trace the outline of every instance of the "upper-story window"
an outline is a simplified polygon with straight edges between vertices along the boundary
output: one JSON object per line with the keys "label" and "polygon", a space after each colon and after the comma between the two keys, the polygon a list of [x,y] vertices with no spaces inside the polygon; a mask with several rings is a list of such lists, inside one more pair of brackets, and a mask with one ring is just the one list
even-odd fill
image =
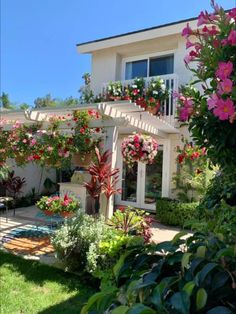
{"label": "upper-story window", "polygon": [[125,80],[128,80],[133,79],[136,77],[146,77],[163,75],[168,74],[172,74],[174,71],[174,57],[173,55],[169,55],[167,56],[155,57],[134,61],[130,62],[126,62],[125,67]]}

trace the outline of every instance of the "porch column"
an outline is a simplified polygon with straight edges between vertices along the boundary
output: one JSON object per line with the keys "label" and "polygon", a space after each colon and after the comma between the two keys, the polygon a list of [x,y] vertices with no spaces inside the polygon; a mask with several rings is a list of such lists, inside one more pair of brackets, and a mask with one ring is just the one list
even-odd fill
{"label": "porch column", "polygon": [[[116,126],[107,126],[105,129],[104,147],[104,151],[108,150],[112,152],[111,159],[111,167],[114,168],[116,167],[117,153],[118,133],[118,127]],[[109,201],[108,208],[108,219],[109,217],[110,219],[113,214],[114,208],[114,196],[112,196]],[[106,207],[106,202],[107,202],[106,198],[102,193],[100,200],[100,207],[102,211],[103,214],[105,214],[104,211]]]}
{"label": "porch column", "polygon": [[170,192],[171,174],[171,140],[164,140],[163,145],[163,161],[162,180],[162,197],[170,197]]}

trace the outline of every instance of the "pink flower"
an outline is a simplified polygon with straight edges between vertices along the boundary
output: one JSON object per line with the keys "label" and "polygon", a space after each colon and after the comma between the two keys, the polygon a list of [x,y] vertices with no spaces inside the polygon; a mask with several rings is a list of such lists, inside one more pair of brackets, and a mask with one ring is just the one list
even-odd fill
{"label": "pink flower", "polygon": [[193,100],[190,98],[185,98],[184,101],[184,105],[187,109],[188,108],[193,106]]}
{"label": "pink flower", "polygon": [[193,58],[195,57],[188,55],[190,54],[187,54],[184,59],[184,61],[187,65],[188,64],[195,59]]}
{"label": "pink flower", "polygon": [[223,80],[229,77],[233,70],[233,63],[230,61],[226,62],[220,62],[218,65],[217,72],[216,70],[216,75],[219,79]]}
{"label": "pink flower", "polygon": [[36,143],[37,142],[36,139],[33,138],[30,143],[30,146],[34,146]]}
{"label": "pink flower", "polygon": [[216,107],[217,103],[219,99],[217,95],[218,94],[212,94],[210,100],[209,98],[207,102],[208,106],[209,111],[210,110]]}
{"label": "pink flower", "polygon": [[231,30],[229,35],[228,38],[228,43],[233,46],[235,46],[236,44],[236,30]]}
{"label": "pink flower", "polygon": [[188,120],[189,116],[188,108],[187,108],[184,107],[180,109],[179,117],[180,121],[184,121],[183,122]]}
{"label": "pink flower", "polygon": [[187,39],[186,45],[186,49],[187,49],[194,46],[195,44],[189,41],[189,39]]}
{"label": "pink flower", "polygon": [[234,114],[235,110],[233,103],[233,101],[229,98],[225,99],[227,100],[220,99],[217,103],[217,106],[215,107],[213,111],[214,115],[220,119],[221,120],[226,120],[231,116]]}
{"label": "pink flower", "polygon": [[47,151],[51,152],[52,150],[53,152],[53,147],[49,146],[47,147]]}
{"label": "pink flower", "polygon": [[201,11],[199,16],[198,17],[198,21],[197,25],[198,27],[204,24],[210,23],[209,22],[209,15],[205,10],[205,14],[203,11]]}
{"label": "pink flower", "polygon": [[232,8],[228,14],[229,17],[235,20],[236,20],[236,8],[233,8],[233,10]]}
{"label": "pink flower", "polygon": [[182,31],[182,36],[186,38],[187,38],[194,33],[193,32],[193,31],[190,27],[188,22],[187,25]]}
{"label": "pink flower", "polygon": [[35,158],[31,155],[32,156],[28,156],[27,159],[29,161],[33,161],[34,159]]}
{"label": "pink flower", "polygon": [[23,139],[22,141],[23,143],[27,143],[27,139]]}
{"label": "pink flower", "polygon": [[219,82],[218,87],[218,92],[221,94],[227,94],[231,92],[232,90],[233,83],[230,79],[226,79],[221,82]]}

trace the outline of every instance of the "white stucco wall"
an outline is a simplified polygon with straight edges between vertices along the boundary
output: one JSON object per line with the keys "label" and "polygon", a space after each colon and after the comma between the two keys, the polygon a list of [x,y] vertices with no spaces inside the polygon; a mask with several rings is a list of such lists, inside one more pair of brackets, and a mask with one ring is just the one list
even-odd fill
{"label": "white stucco wall", "polygon": [[[44,168],[42,174],[42,169],[41,167],[31,163],[29,163],[24,167],[18,167],[14,162],[14,161],[9,160],[7,164],[11,165],[11,170],[15,171],[15,176],[20,176],[21,178],[25,178],[26,182],[22,190],[22,192],[21,196],[23,196],[32,191],[32,188],[35,188],[35,192],[37,193],[41,193],[44,188],[43,185],[44,182],[47,177],[51,179],[54,182],[56,182],[56,170],[54,169],[50,169]],[[40,185],[40,181],[41,179],[41,183]]]}
{"label": "white stucco wall", "polygon": [[101,92],[103,84],[111,81],[120,80],[124,80],[123,73],[123,63],[128,58],[144,58],[149,56],[147,55],[157,56],[173,53],[174,55],[174,71],[179,77],[179,81],[180,85],[189,82],[192,78],[192,73],[186,68],[183,60],[186,54],[185,39],[178,35],[174,35],[162,37],[155,39],[142,40],[142,41],[96,51],[92,52],[92,67],[91,78],[92,80],[91,85],[95,94],[99,94]]}

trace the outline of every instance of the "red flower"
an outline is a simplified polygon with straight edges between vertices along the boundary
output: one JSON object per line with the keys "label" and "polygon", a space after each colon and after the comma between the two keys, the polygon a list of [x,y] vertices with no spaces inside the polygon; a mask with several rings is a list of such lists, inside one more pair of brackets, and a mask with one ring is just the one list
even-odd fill
{"label": "red flower", "polygon": [[86,138],[85,141],[86,144],[89,144],[90,143],[90,139],[88,138]]}
{"label": "red flower", "polygon": [[40,160],[41,158],[39,155],[35,154],[34,156],[33,154],[33,159],[36,160]]}
{"label": "red flower", "polygon": [[81,130],[79,131],[81,134],[85,134],[85,129],[83,127],[79,129]]}

